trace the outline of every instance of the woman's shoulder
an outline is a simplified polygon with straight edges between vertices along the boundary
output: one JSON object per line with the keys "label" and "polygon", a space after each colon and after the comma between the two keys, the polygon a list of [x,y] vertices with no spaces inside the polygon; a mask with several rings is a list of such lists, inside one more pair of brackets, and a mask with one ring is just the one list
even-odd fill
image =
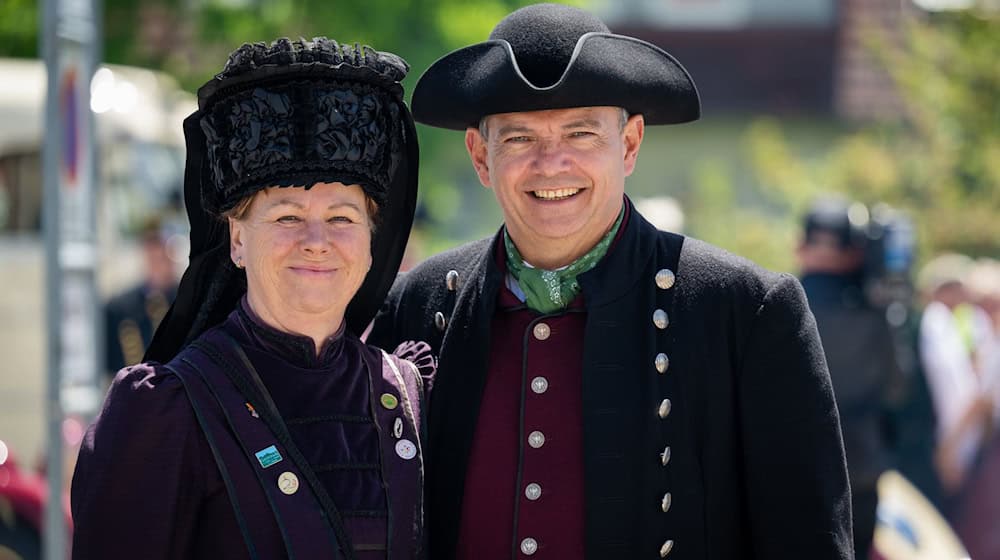
{"label": "woman's shoulder", "polygon": [[192,416],[189,402],[182,382],[176,373],[165,365],[155,362],[149,362],[126,367],[117,373],[109,389],[98,420],[106,421],[111,419],[122,420],[124,425],[129,425],[137,422],[149,426],[143,419],[155,420],[151,425],[165,425],[173,420],[186,419]]}

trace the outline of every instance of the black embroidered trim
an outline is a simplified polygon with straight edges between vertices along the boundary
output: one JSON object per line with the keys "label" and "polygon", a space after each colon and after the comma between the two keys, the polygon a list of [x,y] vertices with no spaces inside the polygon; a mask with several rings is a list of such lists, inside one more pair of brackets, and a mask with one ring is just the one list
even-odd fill
{"label": "black embroidered trim", "polygon": [[286,419],[286,425],[302,425],[332,421],[346,423],[375,424],[371,417],[337,414],[323,416],[292,418]]}
{"label": "black embroidered trim", "polygon": [[326,464],[313,466],[313,470],[318,473],[327,472],[351,470],[361,470],[380,471],[380,466],[376,464],[355,464]]}

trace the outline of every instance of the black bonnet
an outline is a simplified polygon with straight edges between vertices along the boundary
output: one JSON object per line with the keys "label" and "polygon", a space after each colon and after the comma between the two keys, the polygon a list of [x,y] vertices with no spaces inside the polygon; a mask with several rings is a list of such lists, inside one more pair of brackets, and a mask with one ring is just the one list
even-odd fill
{"label": "black bonnet", "polygon": [[253,193],[271,186],[309,188],[320,181],[361,185],[366,195],[379,205],[379,225],[372,239],[372,267],[345,313],[349,330],[359,335],[373,317],[397,274],[412,223],[417,194],[418,146],[412,118],[402,99],[401,81],[409,69],[405,62],[394,54],[317,37],[311,41],[280,39],[271,44],[245,44],[231,54],[223,71],[198,90],[199,109],[183,122],[187,147],[184,194],[191,230],[190,262],[179,287],[177,298],[155,334],[144,359],[166,362],[203,331],[225,319],[246,291],[245,273],[230,261],[228,228],[218,215]]}

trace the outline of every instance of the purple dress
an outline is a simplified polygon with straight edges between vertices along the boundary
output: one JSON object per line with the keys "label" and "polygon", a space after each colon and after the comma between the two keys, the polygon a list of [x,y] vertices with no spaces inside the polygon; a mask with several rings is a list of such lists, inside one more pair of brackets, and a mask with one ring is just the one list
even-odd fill
{"label": "purple dress", "polygon": [[[337,555],[355,559],[421,558],[423,549],[421,484],[422,374],[434,368],[423,344],[412,355],[423,368],[365,345],[343,329],[326,341],[318,356],[310,338],[286,334],[261,323],[243,302],[223,324],[207,332],[169,364],[148,363],[124,369],[116,377],[99,417],[86,434],[73,479],[74,559],[103,558],[329,558],[346,536],[350,546]],[[265,403],[277,408],[290,440],[276,437],[261,418]],[[247,397],[237,381],[252,378],[251,369],[269,396],[269,402]],[[321,495],[333,502],[333,514],[322,506]]]}

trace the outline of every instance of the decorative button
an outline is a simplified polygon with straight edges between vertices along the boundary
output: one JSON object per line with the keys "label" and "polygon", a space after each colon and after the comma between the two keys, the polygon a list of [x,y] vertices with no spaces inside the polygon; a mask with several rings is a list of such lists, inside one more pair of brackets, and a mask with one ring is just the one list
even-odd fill
{"label": "decorative button", "polygon": [[434,318],[435,326],[441,331],[445,330],[446,324],[446,318],[442,312],[439,311],[435,313]]}
{"label": "decorative button", "polygon": [[394,410],[398,405],[398,398],[394,395],[390,393],[383,393],[380,397],[380,402],[382,406],[388,410]]}
{"label": "decorative button", "polygon": [[550,328],[546,323],[540,322],[535,325],[533,329],[533,334],[536,339],[543,341],[549,338],[551,332]]}
{"label": "decorative button", "polygon": [[653,322],[656,327],[661,330],[667,328],[669,321],[667,313],[661,309],[656,309],[653,314]]}
{"label": "decorative button", "polygon": [[407,439],[399,439],[395,445],[395,451],[399,457],[405,460],[411,460],[417,455],[417,447],[413,442]]}
{"label": "decorative button", "polygon": [[401,417],[397,417],[394,422],[393,429],[393,434],[394,438],[399,439],[402,437],[403,431],[403,421]]}
{"label": "decorative button", "polygon": [[541,495],[542,490],[540,485],[536,483],[531,483],[526,486],[525,491],[525,495],[528,500],[534,501],[539,499]]}
{"label": "decorative button", "polygon": [[665,558],[669,555],[672,550],[674,543],[675,542],[671,540],[667,540],[662,544],[660,551],[660,557]]}
{"label": "decorative button", "polygon": [[672,502],[672,496],[670,492],[664,493],[661,503],[661,508],[664,513],[668,512],[671,506]]}
{"label": "decorative button", "polygon": [[665,419],[670,413],[672,406],[670,399],[663,399],[658,409],[658,415],[661,419]]}
{"label": "decorative button", "polygon": [[664,467],[669,463],[671,456],[671,450],[670,446],[666,446],[664,450],[660,455],[661,459],[661,463]]}
{"label": "decorative button", "polygon": [[531,447],[535,449],[541,448],[545,442],[545,438],[544,434],[540,431],[534,431],[529,434],[528,442]]}
{"label": "decorative button", "polygon": [[534,539],[529,537],[522,540],[520,544],[520,548],[522,553],[529,556],[533,555],[537,551],[538,547],[538,542]]}
{"label": "decorative button", "polygon": [[277,484],[281,492],[287,495],[295,494],[299,488],[299,481],[297,477],[294,473],[287,471],[278,476]]}
{"label": "decorative button", "polygon": [[675,276],[674,272],[668,269],[660,269],[655,276],[655,281],[658,287],[665,290],[671,288],[675,282]]}
{"label": "decorative button", "polygon": [[542,394],[546,392],[548,388],[548,382],[546,378],[541,376],[538,376],[533,379],[531,383],[531,387],[533,392],[537,394]]}
{"label": "decorative button", "polygon": [[654,364],[656,369],[660,374],[665,373],[669,366],[669,359],[666,354],[660,353],[655,357]]}
{"label": "decorative button", "polygon": [[455,270],[449,270],[446,275],[445,281],[447,289],[450,291],[456,291],[458,285],[459,277],[459,273]]}

